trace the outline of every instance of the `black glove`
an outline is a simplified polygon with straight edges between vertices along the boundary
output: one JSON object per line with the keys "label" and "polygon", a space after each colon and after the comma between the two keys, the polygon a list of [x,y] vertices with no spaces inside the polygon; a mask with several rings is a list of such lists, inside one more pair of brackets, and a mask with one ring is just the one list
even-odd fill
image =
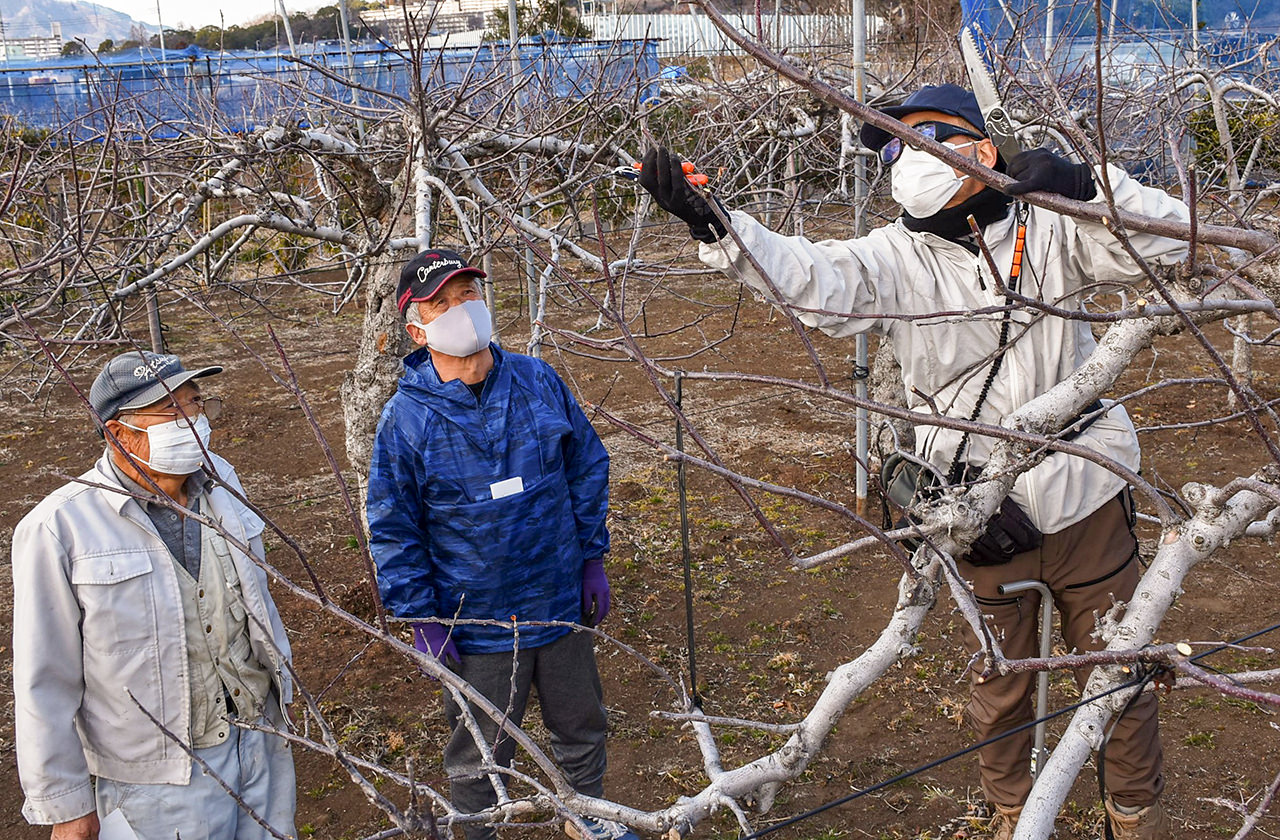
{"label": "black glove", "polygon": [[1068,198],[1085,201],[1093,199],[1097,193],[1092,167],[1085,163],[1073,164],[1046,149],[1040,148],[1018,153],[1008,163],[1007,174],[1017,182],[1004,189],[1009,194],[1014,196],[1034,191],[1043,190],[1055,193]]}
{"label": "black glove", "polygon": [[[689,224],[690,235],[699,242],[714,243],[727,235],[727,228],[716,215],[707,199],[694,190],[687,180],[680,158],[663,147],[649,150],[644,156],[638,180],[640,186],[652,195],[657,205]],[[721,211],[728,215],[721,204]]]}

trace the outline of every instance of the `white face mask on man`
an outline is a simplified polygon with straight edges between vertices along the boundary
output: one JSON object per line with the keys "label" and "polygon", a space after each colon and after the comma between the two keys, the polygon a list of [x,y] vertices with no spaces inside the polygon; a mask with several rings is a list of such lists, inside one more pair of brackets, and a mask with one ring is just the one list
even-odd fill
{"label": "white face mask on man", "polygon": [[[891,189],[893,198],[914,218],[926,218],[933,215],[943,208],[958,192],[968,175],[958,175],[951,166],[926,152],[908,147],[903,149],[899,158],[893,165],[891,172]],[[978,140],[952,147],[957,150],[975,145]]]}
{"label": "white face mask on man", "polygon": [[119,420],[124,427],[146,433],[149,445],[149,459],[145,460],[135,454],[133,458],[158,473],[168,475],[190,475],[199,469],[204,460],[210,437],[210,423],[202,412],[192,420],[180,417],[150,426],[144,429]]}
{"label": "white face mask on man", "polygon": [[478,300],[470,300],[452,306],[425,326],[419,325],[425,336],[428,348],[449,356],[462,357],[473,355],[489,345],[492,334],[492,325],[490,313],[484,303]]}

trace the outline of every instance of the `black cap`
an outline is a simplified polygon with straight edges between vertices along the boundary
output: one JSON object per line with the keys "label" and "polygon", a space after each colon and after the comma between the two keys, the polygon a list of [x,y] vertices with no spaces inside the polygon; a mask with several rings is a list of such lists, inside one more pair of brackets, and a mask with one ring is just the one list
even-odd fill
{"label": "black cap", "polygon": [[[900,119],[905,115],[922,111],[935,111],[964,119],[982,133],[986,134],[985,121],[975,96],[972,92],[954,84],[926,85],[908,97],[900,104],[879,109],[881,113]],[[867,148],[878,151],[887,144],[894,135],[865,122],[860,129],[860,140]]]}
{"label": "black cap", "polygon": [[401,272],[396,294],[398,310],[403,316],[410,302],[430,300],[446,282],[454,277],[468,275],[479,277],[487,276],[483,271],[470,265],[456,252],[443,249],[431,249],[418,254],[404,266]]}
{"label": "black cap", "polygon": [[106,364],[91,386],[89,400],[100,421],[104,423],[125,410],[141,408],[154,404],[188,381],[222,372],[221,366],[210,366],[192,370],[186,370],[178,356],[153,353],[149,351],[131,350],[115,357]]}

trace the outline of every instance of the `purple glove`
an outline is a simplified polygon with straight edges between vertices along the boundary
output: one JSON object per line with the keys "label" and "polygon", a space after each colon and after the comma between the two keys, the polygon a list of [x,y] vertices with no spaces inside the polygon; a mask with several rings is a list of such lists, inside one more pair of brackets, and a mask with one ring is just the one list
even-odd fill
{"label": "purple glove", "polygon": [[450,634],[450,630],[444,625],[437,622],[422,622],[413,624],[413,633],[414,647],[421,652],[428,654],[434,657],[448,668],[451,659],[453,663],[460,663],[460,653]]}
{"label": "purple glove", "polygon": [[611,589],[604,568],[604,561],[602,557],[586,562],[583,569],[582,588],[582,606],[583,622],[592,627],[599,625],[609,613],[611,605]]}

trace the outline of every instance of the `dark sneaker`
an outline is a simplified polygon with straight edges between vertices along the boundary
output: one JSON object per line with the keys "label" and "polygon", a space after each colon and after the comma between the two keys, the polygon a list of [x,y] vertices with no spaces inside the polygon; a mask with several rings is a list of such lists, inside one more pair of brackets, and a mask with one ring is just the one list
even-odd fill
{"label": "dark sneaker", "polygon": [[639,836],[622,823],[595,817],[585,816],[580,818],[587,827],[590,833],[584,835],[580,828],[575,823],[567,821],[564,825],[564,832],[575,840],[639,840]]}

